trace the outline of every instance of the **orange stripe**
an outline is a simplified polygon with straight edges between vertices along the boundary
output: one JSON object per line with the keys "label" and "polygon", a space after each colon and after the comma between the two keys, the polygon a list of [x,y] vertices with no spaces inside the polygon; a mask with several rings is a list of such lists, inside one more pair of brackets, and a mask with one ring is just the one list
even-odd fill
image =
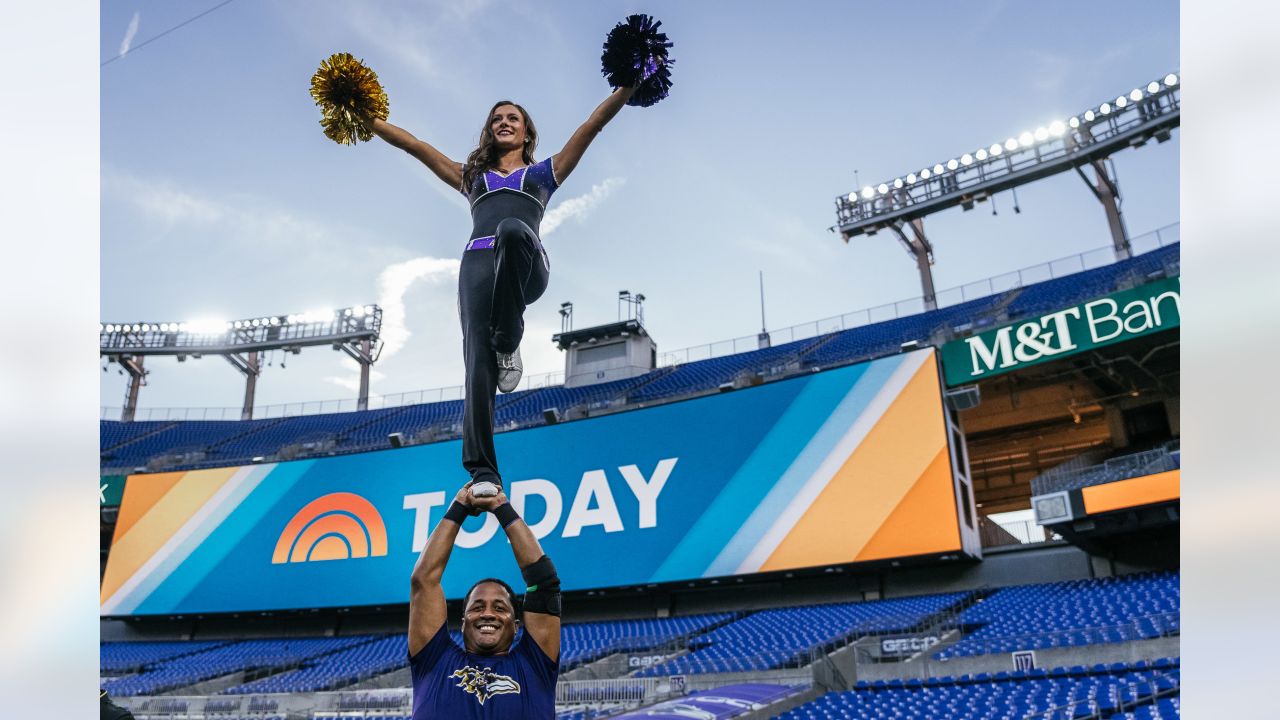
{"label": "orange stripe", "polygon": [[114,534],[113,543],[116,542],[126,534],[130,528],[184,476],[187,472],[171,472],[165,473],[132,475],[127,480]]}
{"label": "orange stripe", "polygon": [[863,561],[957,551],[961,549],[953,478],[948,449],[943,447],[933,462],[857,556],[856,561]]}
{"label": "orange stripe", "polygon": [[1126,508],[1180,499],[1180,470],[1173,470],[1152,475],[1113,482],[1084,488],[1082,494],[1087,514],[1101,513]]}
{"label": "orange stripe", "polygon": [[[135,521],[129,531],[113,542],[108,564],[102,582],[100,602],[104,602],[147,563],[163,545],[173,537],[240,468],[233,467],[185,472],[159,499],[153,499],[152,494],[145,493],[140,497],[151,504]],[[136,477],[126,485],[126,493],[132,492],[129,486],[145,484],[135,481],[146,476]],[[132,498],[127,494],[123,502],[128,503]],[[163,478],[162,484],[169,481]]]}
{"label": "orange stripe", "polygon": [[[797,523],[762,566],[761,571],[850,562],[857,558],[904,498],[935,461],[940,450],[946,451],[945,432],[936,363],[930,356],[924,363]],[[946,517],[921,518],[929,522],[944,522]]]}

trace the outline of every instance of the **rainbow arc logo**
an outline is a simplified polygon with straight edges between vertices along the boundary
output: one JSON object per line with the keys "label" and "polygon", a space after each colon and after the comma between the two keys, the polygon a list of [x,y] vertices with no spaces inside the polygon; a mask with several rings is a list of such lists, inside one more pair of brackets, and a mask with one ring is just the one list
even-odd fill
{"label": "rainbow arc logo", "polygon": [[309,503],[295,514],[286,526],[278,539],[272,558],[272,564],[294,563],[387,556],[387,539],[385,525],[376,508],[362,496],[347,492],[338,492],[323,496]]}

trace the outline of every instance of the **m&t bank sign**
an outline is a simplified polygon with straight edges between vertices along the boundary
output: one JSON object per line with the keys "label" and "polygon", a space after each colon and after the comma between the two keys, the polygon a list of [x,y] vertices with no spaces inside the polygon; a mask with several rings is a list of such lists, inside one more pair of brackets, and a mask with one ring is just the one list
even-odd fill
{"label": "m&t bank sign", "polygon": [[968,384],[992,376],[1179,326],[1180,322],[1180,277],[1163,280],[1115,293],[1068,308],[948,343],[941,349],[947,386]]}

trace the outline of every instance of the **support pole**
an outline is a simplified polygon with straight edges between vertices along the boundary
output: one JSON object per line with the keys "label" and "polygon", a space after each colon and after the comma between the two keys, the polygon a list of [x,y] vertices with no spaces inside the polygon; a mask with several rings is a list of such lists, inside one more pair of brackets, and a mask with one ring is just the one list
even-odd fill
{"label": "support pole", "polygon": [[125,422],[133,421],[135,417],[140,387],[145,385],[145,377],[147,373],[143,366],[143,356],[133,356],[121,355],[116,359],[122,368],[130,375],[126,392],[125,405],[120,419]]}
{"label": "support pole", "polygon": [[261,367],[259,354],[256,350],[242,354],[229,354],[224,356],[232,365],[244,375],[246,380],[244,402],[241,419],[246,420],[252,419],[257,376],[261,373]]}
{"label": "support pole", "polygon": [[371,366],[376,361],[374,345],[372,339],[366,338],[359,341],[358,344],[348,343],[341,345],[341,350],[360,364],[360,377],[358,403],[358,410],[363,411],[368,409],[368,401]]}
{"label": "support pole", "polygon": [[368,408],[368,402],[370,375],[372,361],[364,359],[370,357],[371,343],[369,339],[363,339],[360,344],[361,349],[360,372],[359,394],[358,401],[358,411],[366,411]]}
{"label": "support pole", "polygon": [[[1128,259],[1132,256],[1132,252],[1119,204],[1120,195],[1116,179],[1107,166],[1108,156],[1089,161],[1095,172],[1095,178],[1091,181],[1079,166],[1074,167],[1077,173],[1104,208],[1113,242],[1115,259],[1119,261]],[[1082,130],[1082,136],[1087,140],[1093,140],[1087,130]]]}
{"label": "support pole", "polygon": [[[904,223],[895,223],[890,226],[897,235],[908,253],[915,259],[920,278],[924,305],[926,310],[937,310],[936,294],[931,269],[933,262],[932,247],[923,229],[923,219],[917,218]],[[912,237],[909,238],[903,229],[902,225],[909,225]]]}

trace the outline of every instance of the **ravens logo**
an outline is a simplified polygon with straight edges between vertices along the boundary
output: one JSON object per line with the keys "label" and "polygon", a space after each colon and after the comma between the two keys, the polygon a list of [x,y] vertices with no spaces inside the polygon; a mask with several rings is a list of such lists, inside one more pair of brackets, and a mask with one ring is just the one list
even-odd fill
{"label": "ravens logo", "polygon": [[471,694],[475,695],[481,705],[494,695],[512,693],[519,694],[521,690],[519,683],[508,676],[497,674],[490,668],[466,666],[453,672],[451,677],[460,679],[456,686]]}

